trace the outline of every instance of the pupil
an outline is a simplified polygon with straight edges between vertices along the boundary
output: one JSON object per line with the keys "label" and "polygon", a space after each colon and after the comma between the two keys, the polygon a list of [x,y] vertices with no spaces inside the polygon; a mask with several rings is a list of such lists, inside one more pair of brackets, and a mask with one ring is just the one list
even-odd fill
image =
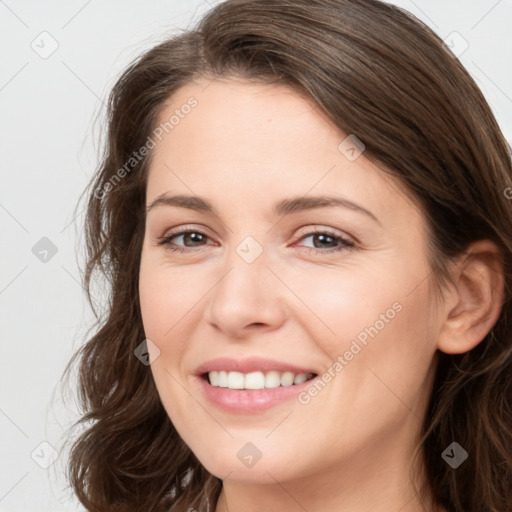
{"label": "pupil", "polygon": [[[192,242],[201,242],[203,237],[204,236],[200,233],[189,233],[184,236],[191,238],[192,240]],[[195,241],[194,239],[195,237]]]}
{"label": "pupil", "polygon": [[321,243],[326,241],[327,238],[327,243],[329,243],[329,239],[332,244],[333,238],[333,237],[329,235],[321,234],[317,235],[316,235],[320,241]]}

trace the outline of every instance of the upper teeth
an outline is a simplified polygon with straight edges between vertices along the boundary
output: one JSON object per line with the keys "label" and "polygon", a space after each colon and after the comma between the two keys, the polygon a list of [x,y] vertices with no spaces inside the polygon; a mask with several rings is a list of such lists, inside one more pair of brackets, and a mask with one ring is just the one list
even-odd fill
{"label": "upper teeth", "polygon": [[273,388],[281,386],[290,386],[294,384],[299,384],[304,382],[313,376],[313,374],[285,372],[269,371],[264,373],[260,371],[253,372],[245,374],[240,372],[233,371],[229,372],[225,371],[212,371],[208,373],[209,382],[212,386],[225,387],[232,389],[256,389]]}

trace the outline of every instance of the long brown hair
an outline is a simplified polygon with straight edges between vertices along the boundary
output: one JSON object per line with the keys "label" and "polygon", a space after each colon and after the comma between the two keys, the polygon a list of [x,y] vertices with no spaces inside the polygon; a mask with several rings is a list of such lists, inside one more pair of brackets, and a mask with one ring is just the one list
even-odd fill
{"label": "long brown hair", "polygon": [[[65,371],[78,362],[79,397],[84,413],[77,425],[86,426],[73,444],[69,460],[69,479],[78,498],[88,511],[157,510],[213,510],[221,489],[222,480],[208,473],[176,432],[160,401],[149,367],[135,358],[134,351],[145,338],[139,305],[138,279],[145,220],[145,183],[150,157],[132,159],[155,131],[157,117],[173,93],[196,78],[239,77],[264,83],[281,83],[313,99],[342,131],[357,136],[365,145],[364,156],[398,179],[423,212],[428,228],[428,254],[433,280],[439,290],[449,277],[447,264],[474,240],[491,239],[504,251],[505,295],[499,320],[481,343],[463,355],[440,354],[434,385],[418,451],[425,457],[429,491],[437,503],[454,512],[502,512],[512,509],[512,305],[510,301],[512,270],[512,207],[504,192],[512,182],[511,151],[484,97],[466,70],[427,26],[403,9],[374,0],[229,0],[212,8],[194,28],[176,35],[141,55],[119,78],[110,95],[108,105],[108,128],[101,165],[87,189],[86,233],[87,259],[83,280],[92,308],[91,289],[96,273],[108,283],[109,302],[103,316],[97,318],[94,334],[74,356]],[[452,469],[440,455],[455,440],[469,452],[469,457],[458,469]]]}

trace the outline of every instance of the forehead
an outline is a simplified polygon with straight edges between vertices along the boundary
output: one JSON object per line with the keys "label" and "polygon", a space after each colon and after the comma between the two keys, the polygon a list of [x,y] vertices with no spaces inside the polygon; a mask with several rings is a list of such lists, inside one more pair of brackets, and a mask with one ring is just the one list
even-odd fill
{"label": "forehead", "polygon": [[161,113],[159,121],[162,125],[175,112],[184,109],[190,98],[194,98],[198,104],[169,131],[169,145],[177,150],[188,147],[188,157],[202,153],[207,146],[210,160],[226,159],[243,161],[250,160],[257,162],[274,161],[281,156],[307,155],[309,160],[316,157],[315,153],[328,151],[335,152],[342,135],[313,101],[282,85],[272,85],[256,84],[240,80],[217,80],[210,83],[206,81],[188,84],[177,91],[170,99]]}
{"label": "forehead", "polygon": [[[339,129],[318,106],[314,101],[283,85],[266,85],[234,80],[212,81],[203,80],[185,85],[170,98],[161,112],[158,121],[160,126],[167,126],[153,151],[152,162],[149,170],[147,196],[149,202],[163,192],[177,192],[212,197],[250,209],[257,200],[260,209],[264,200],[273,204],[283,197],[337,192],[359,202],[384,215],[392,209],[408,210],[414,207],[398,189],[397,182],[366,158],[363,153],[355,159],[347,158],[346,147],[348,134]],[[193,108],[183,107],[195,103]]]}

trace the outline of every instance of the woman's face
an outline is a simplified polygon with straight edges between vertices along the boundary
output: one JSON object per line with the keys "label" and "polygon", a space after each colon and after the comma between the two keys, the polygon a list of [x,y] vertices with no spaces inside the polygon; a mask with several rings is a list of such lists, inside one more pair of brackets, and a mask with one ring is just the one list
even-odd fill
{"label": "woman's face", "polygon": [[[186,85],[174,95],[159,120],[167,126],[152,133],[154,148],[148,176],[146,201],[148,208],[139,282],[142,317],[152,360],[151,369],[161,400],[177,431],[208,471],[221,478],[257,483],[292,480],[321,473],[343,474],[349,479],[390,466],[397,468],[409,463],[431,389],[437,329],[430,301],[424,218],[389,176],[368,161],[355,140],[339,130],[309,101],[284,86],[257,85],[242,81],[204,82]],[[317,377],[301,383],[313,373]]]}

